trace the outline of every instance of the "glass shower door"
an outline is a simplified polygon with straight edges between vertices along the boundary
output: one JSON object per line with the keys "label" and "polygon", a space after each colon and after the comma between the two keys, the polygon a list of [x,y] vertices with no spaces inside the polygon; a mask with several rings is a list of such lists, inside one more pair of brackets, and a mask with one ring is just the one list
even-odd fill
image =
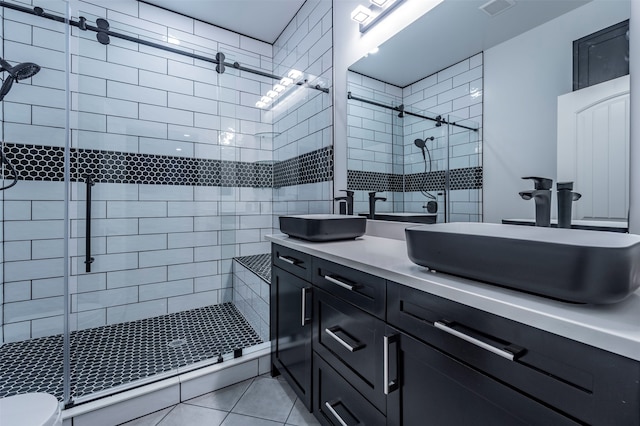
{"label": "glass shower door", "polygon": [[482,154],[481,131],[477,122],[452,115],[447,115],[447,136],[448,140],[446,162],[446,170],[447,218],[447,222],[482,222]]}
{"label": "glass shower door", "polygon": [[[0,56],[14,71],[22,69],[28,76],[13,85],[2,101],[1,149],[7,161],[3,163],[2,218],[2,282],[0,290],[0,397],[29,392],[44,392],[52,394],[62,401],[66,400],[63,368],[64,360],[65,312],[67,296],[67,264],[65,240],[67,225],[67,184],[65,180],[65,157],[67,153],[67,26],[63,23],[31,15],[23,2],[10,1],[1,9],[3,34]],[[47,1],[45,13],[63,18],[67,15],[67,1]],[[3,72],[2,79],[7,83],[9,72]]]}

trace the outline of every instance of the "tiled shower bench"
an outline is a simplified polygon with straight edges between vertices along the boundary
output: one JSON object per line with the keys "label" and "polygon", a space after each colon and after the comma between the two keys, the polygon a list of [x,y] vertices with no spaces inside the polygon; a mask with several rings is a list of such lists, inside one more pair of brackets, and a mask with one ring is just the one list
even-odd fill
{"label": "tiled shower bench", "polygon": [[235,257],[233,263],[233,301],[236,307],[254,329],[261,339],[265,342],[269,340],[269,295],[271,272],[271,258],[269,253],[239,257]]}

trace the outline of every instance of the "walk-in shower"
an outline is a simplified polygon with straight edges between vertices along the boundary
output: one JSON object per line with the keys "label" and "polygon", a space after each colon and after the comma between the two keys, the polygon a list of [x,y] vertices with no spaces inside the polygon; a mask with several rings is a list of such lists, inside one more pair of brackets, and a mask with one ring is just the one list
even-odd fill
{"label": "walk-in shower", "polygon": [[[3,29],[0,57],[4,74],[1,133],[5,184],[2,196],[0,326],[0,397],[35,391],[51,393],[70,406],[205,365],[229,361],[268,340],[268,274],[263,273],[270,246],[263,236],[274,232],[274,216],[283,210],[321,209],[321,200],[299,190],[300,185],[319,186],[309,193],[331,194],[332,158],[329,84],[332,64],[324,63],[321,76],[306,71],[314,54],[330,59],[326,52],[288,52],[287,39],[271,45],[134,0],[118,2],[54,0],[33,8],[20,1],[0,1]],[[306,10],[304,19],[331,21],[330,3],[322,2]],[[290,85],[266,107],[258,102],[281,81]],[[286,37],[312,37],[293,23]],[[243,264],[241,285],[234,285],[236,264]],[[289,90],[298,94],[281,112],[275,112],[279,103],[292,99]],[[244,274],[258,271],[255,279]],[[312,129],[301,135],[302,126]]]}

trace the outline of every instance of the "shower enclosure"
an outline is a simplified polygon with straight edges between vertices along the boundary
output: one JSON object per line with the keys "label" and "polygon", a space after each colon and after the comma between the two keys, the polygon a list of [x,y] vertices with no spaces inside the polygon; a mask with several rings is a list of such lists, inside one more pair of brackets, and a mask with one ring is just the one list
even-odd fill
{"label": "shower enclosure", "polygon": [[[202,365],[221,362],[265,340],[264,333],[253,329],[233,304],[232,259],[271,251],[263,236],[274,232],[274,153],[280,137],[295,140],[278,121],[286,118],[256,104],[275,83],[291,83],[303,92],[286,108],[289,112],[319,104],[327,109],[327,83],[307,85],[308,73],[283,79],[291,69],[275,64],[273,46],[137,1],[124,1],[37,0],[0,2],[2,37],[0,56],[11,64],[34,62],[42,69],[29,80],[16,81],[2,102],[1,149],[18,174],[17,185],[0,192],[2,205],[0,331],[0,397],[35,391],[50,392],[69,406]],[[13,181],[12,170],[3,164],[3,187]],[[280,179],[287,179],[289,170],[280,170]]]}
{"label": "shower enclosure", "polygon": [[[368,212],[367,193],[371,191],[379,191],[388,201],[376,204],[376,212],[429,215],[437,222],[482,222],[482,130],[478,122],[451,114],[433,112],[421,106],[429,102],[415,95],[421,95],[420,91],[411,95],[412,87],[400,88],[349,71],[348,130],[348,189],[355,191],[356,212]],[[438,109],[443,110],[449,107],[446,103]]]}

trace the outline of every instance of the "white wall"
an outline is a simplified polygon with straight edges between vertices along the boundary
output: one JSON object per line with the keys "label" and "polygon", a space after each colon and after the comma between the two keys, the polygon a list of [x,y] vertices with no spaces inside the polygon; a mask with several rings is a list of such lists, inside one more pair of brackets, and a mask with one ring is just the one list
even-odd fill
{"label": "white wall", "polygon": [[534,218],[534,203],[523,201],[517,192],[532,188],[532,182],[520,180],[521,176],[542,176],[556,179],[556,114],[557,96],[572,91],[572,41],[629,18],[629,0],[596,0],[486,51],[484,57],[484,196],[484,222],[499,222],[504,218]]}

